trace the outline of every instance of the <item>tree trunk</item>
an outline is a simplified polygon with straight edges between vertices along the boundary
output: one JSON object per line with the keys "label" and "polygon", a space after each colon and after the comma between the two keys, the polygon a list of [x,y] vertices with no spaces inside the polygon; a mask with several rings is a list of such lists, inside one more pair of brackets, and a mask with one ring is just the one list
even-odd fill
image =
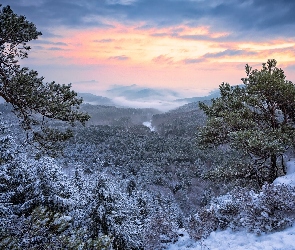
{"label": "tree trunk", "polygon": [[282,154],[281,159],[281,163],[284,176],[285,175],[287,174],[286,167],[284,161],[284,157]]}
{"label": "tree trunk", "polygon": [[277,166],[277,156],[274,154],[272,154],[271,157],[271,164],[270,168],[269,179],[268,181],[271,183],[276,179],[278,174],[277,169],[278,171]]}

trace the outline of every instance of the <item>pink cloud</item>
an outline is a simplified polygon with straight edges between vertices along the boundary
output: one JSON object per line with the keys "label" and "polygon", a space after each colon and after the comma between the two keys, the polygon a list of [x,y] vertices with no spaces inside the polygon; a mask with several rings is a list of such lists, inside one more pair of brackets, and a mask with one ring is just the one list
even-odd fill
{"label": "pink cloud", "polygon": [[[276,58],[281,66],[287,67],[294,64],[295,58],[295,40],[290,39],[286,41],[280,40],[271,40],[267,43],[226,41],[218,40],[218,38],[228,36],[226,32],[215,33],[207,26],[191,27],[183,25],[171,28],[139,28],[144,24],[132,25],[124,25],[110,22],[108,27],[92,28],[81,30],[73,30],[62,28],[54,31],[56,36],[42,42],[40,47],[37,42],[30,53],[31,59],[26,61],[34,68],[42,70],[44,76],[60,82],[74,82],[78,80],[95,79],[100,83],[96,86],[90,86],[93,89],[113,84],[136,84],[144,86],[158,86],[170,88],[212,89],[217,88],[220,83],[224,81],[234,84],[241,83],[240,79],[244,76],[244,65],[248,63],[258,67],[269,58]],[[295,80],[294,71],[288,69],[290,80]],[[195,35],[195,39],[190,38]]]}

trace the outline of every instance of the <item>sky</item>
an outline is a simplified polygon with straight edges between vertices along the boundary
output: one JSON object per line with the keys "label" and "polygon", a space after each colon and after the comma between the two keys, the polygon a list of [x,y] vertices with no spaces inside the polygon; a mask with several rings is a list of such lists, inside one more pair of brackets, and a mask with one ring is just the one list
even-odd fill
{"label": "sky", "polygon": [[219,86],[223,81],[234,85],[241,84],[241,78],[245,76],[244,68],[247,63],[254,68],[261,69],[261,64],[272,58],[278,60],[278,66],[284,70],[288,80],[295,81],[295,0],[289,0],[36,0],[32,1],[22,0],[1,0],[2,6],[9,5],[15,13],[26,16],[29,21],[33,22],[42,33],[38,40],[28,43],[32,47],[28,59],[22,60],[22,64],[38,71],[47,80],[66,84],[71,83],[75,91],[102,95],[103,91],[115,85],[136,85],[146,87],[175,89],[188,97],[205,95]]}

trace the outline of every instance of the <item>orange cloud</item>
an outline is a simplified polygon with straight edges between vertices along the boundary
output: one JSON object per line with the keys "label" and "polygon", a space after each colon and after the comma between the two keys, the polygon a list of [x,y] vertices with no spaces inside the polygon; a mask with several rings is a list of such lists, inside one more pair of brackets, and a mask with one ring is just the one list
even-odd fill
{"label": "orange cloud", "polygon": [[[42,65],[50,64],[61,65],[76,65],[76,72],[72,72],[64,79],[69,79],[79,72],[79,78],[98,79],[105,84],[112,84],[116,83],[127,84],[133,83],[152,86],[181,87],[206,89],[215,88],[224,80],[234,84],[240,84],[240,78],[244,76],[244,63],[261,63],[270,58],[276,58],[281,65],[287,66],[295,62],[295,40],[284,41],[280,40],[275,40],[268,43],[251,42],[237,42],[226,39],[230,34],[226,32],[212,32],[209,26],[191,27],[183,25],[171,28],[143,28],[144,24],[132,25],[124,25],[117,23],[110,23],[107,27],[94,28],[83,30],[71,30],[64,28],[52,31],[56,36],[49,39],[49,44],[44,42],[33,53],[33,60]],[[85,68],[88,64],[89,69],[86,74]],[[79,71],[77,65],[81,65],[81,71]]]}

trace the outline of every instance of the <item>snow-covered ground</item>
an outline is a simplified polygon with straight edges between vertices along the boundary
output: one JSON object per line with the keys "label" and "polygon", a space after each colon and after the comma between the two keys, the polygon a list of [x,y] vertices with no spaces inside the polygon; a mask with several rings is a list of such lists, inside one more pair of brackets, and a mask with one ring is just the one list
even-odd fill
{"label": "snow-covered ground", "polygon": [[[179,232],[181,236],[176,243],[170,245],[167,249],[170,250],[295,250],[295,222],[292,227],[286,228],[285,230],[277,232],[265,234],[258,236],[254,234],[246,232],[245,230],[234,232],[230,229],[225,230],[221,231],[212,232],[209,237],[203,240],[199,241],[195,241],[190,238],[186,231]],[[282,177],[277,178],[274,182],[276,184],[285,184],[295,186],[295,160],[293,157],[287,164],[287,175]]]}
{"label": "snow-covered ground", "polygon": [[168,250],[295,250],[295,226],[291,227],[284,230],[284,231],[272,233],[259,236],[243,231],[234,232],[229,229],[222,231],[212,232],[209,237],[201,241],[195,241],[191,240],[186,232],[182,232],[184,236],[179,238],[177,242],[169,247]]}
{"label": "snow-covered ground", "polygon": [[[274,182],[274,184],[285,184],[293,186],[295,186],[295,158],[292,158],[291,160],[286,163],[287,170],[287,174],[284,176],[277,178]],[[295,239],[294,237],[294,241],[295,243]]]}
{"label": "snow-covered ground", "polygon": [[152,131],[155,131],[155,128],[152,126],[151,121],[146,121],[148,122],[143,122],[143,125],[147,127]]}

